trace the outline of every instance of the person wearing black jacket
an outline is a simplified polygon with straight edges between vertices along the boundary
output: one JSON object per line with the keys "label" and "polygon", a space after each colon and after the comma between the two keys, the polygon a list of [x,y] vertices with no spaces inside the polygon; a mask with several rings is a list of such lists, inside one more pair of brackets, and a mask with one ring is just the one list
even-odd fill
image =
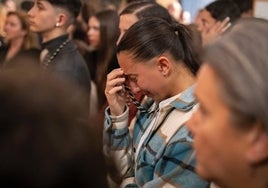
{"label": "person wearing black jacket", "polygon": [[68,26],[72,23],[78,15],[81,7],[81,3],[80,0],[49,0],[45,1],[39,0],[35,0],[34,5],[29,11],[28,13],[30,20],[31,25],[30,27],[32,31],[39,33],[42,39],[42,46],[43,50],[41,54],[41,60],[40,64],[42,68],[51,72],[58,78],[68,80],[77,86],[79,90],[85,92],[85,98],[80,100],[84,100],[87,110],[89,106],[90,80],[90,74],[87,67],[85,61],[77,49],[76,45],[68,37],[67,30]]}

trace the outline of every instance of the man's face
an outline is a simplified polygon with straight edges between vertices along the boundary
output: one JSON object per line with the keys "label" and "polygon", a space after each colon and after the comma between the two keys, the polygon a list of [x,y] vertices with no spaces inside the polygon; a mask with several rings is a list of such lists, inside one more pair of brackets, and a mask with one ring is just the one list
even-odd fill
{"label": "man's face", "polygon": [[216,21],[207,10],[203,9],[204,10],[200,10],[197,16],[196,15],[195,24],[196,24],[199,31],[201,32],[205,32],[205,33],[209,31],[211,28],[212,27],[213,27],[216,22]]}
{"label": "man's face", "polygon": [[34,32],[41,33],[41,35],[49,35],[56,27],[56,23],[59,21],[59,17],[55,7],[52,6],[48,1],[44,0],[35,0],[34,5],[29,11],[28,13],[30,21],[30,29]]}

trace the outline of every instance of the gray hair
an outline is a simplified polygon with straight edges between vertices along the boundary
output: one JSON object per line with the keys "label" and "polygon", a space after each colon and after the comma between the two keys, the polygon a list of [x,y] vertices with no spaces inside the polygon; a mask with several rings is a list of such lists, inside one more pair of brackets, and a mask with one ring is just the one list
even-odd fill
{"label": "gray hair", "polygon": [[268,83],[267,85],[268,77],[268,21],[257,18],[241,19],[220,39],[205,48],[204,61],[206,63],[217,73],[220,81],[221,96],[223,101],[231,110],[233,114],[231,118],[238,125],[245,127],[256,121],[259,121],[268,133]]}

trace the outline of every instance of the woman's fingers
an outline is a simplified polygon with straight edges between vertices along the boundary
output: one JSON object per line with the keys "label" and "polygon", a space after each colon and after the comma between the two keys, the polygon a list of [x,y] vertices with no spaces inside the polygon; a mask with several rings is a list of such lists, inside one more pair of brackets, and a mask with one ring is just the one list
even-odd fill
{"label": "woman's fingers", "polygon": [[125,82],[125,78],[123,70],[119,68],[120,69],[116,69],[110,72],[107,76],[106,84],[105,93],[110,109],[111,114],[114,115],[119,115],[123,113],[124,111],[126,101],[124,93],[124,88],[123,83]]}
{"label": "woman's fingers", "polygon": [[107,75],[107,79],[106,84],[105,93],[109,94],[113,94],[123,89],[122,85],[125,81],[124,75],[122,70],[120,69],[116,69],[114,70],[110,73]]}

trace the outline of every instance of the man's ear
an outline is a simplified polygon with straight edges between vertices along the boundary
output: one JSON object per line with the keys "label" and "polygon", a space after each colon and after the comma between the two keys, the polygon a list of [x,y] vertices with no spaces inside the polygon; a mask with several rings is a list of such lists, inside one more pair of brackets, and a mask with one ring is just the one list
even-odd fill
{"label": "man's ear", "polygon": [[268,159],[268,134],[266,130],[264,130],[263,126],[261,126],[260,122],[256,122],[252,129],[250,130],[251,132],[250,134],[249,147],[246,154],[246,157],[250,164],[257,164]]}
{"label": "man's ear", "polygon": [[56,27],[61,27],[66,25],[67,20],[67,16],[65,14],[61,13],[59,13],[58,18],[56,25]]}
{"label": "man's ear", "polygon": [[158,69],[162,74],[164,77],[168,76],[168,75],[170,71],[170,62],[168,58],[164,56],[160,56],[157,60],[157,63]]}

